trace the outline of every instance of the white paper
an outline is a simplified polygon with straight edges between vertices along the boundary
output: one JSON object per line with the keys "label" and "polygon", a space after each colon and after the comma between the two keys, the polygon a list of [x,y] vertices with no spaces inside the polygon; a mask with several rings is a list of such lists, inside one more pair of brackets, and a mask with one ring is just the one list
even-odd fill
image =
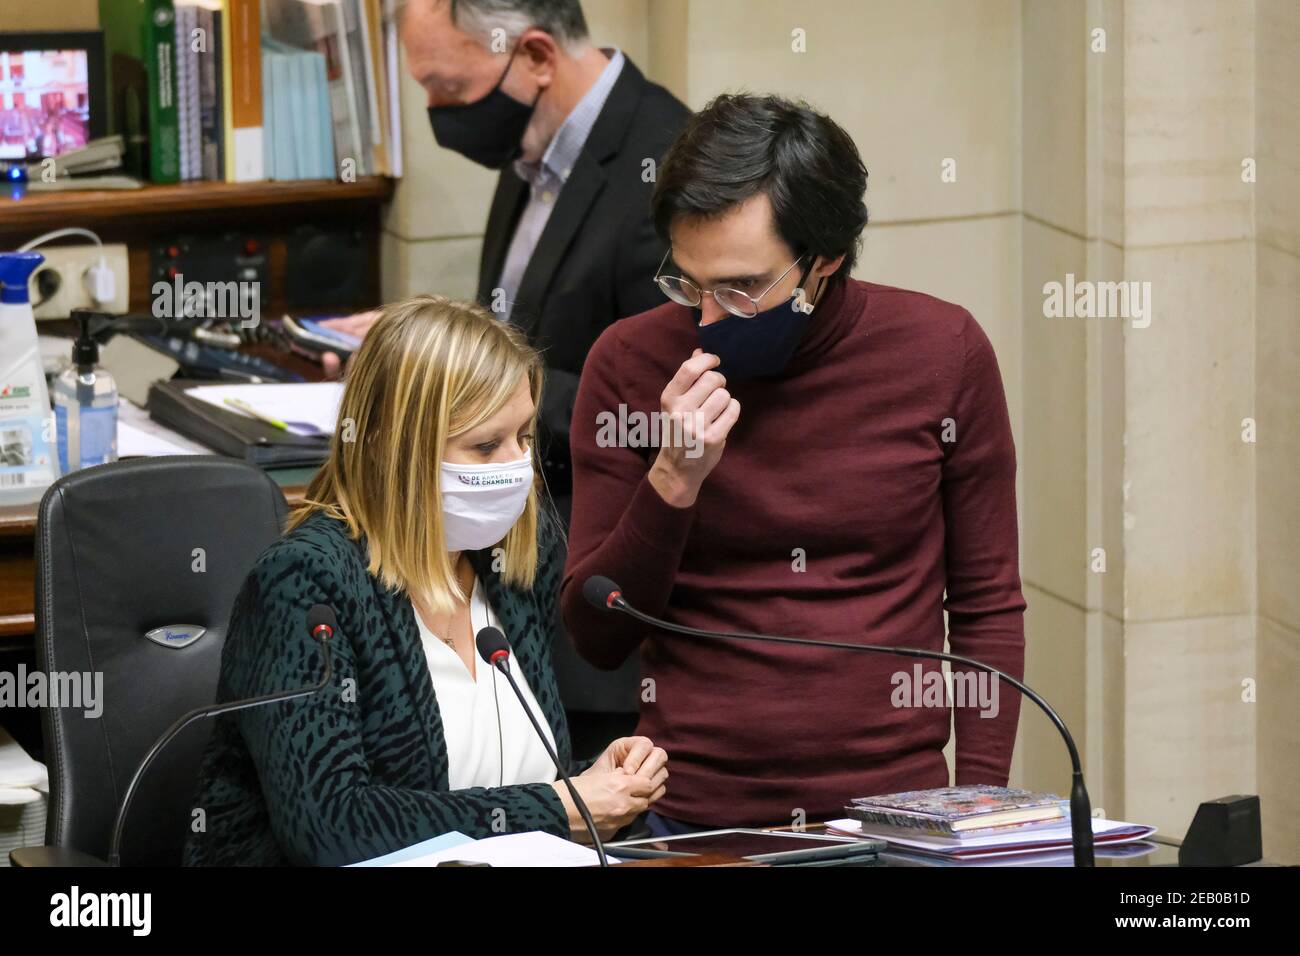
{"label": "white paper", "polygon": [[[534,831],[498,836],[463,844],[411,859],[390,864],[399,867],[420,867],[435,866],[442,861],[459,860],[487,863],[495,867],[568,867],[599,866],[599,859],[594,850],[545,832]],[[610,863],[620,862],[609,856]]]}
{"label": "white paper", "polygon": [[117,435],[118,457],[122,458],[201,454],[212,455],[212,450],[193,441],[151,419],[147,412],[125,398],[119,400]]}
{"label": "white paper", "polygon": [[151,457],[196,454],[192,450],[185,448],[166,438],[143,431],[124,421],[119,421],[117,435],[119,458]]}
{"label": "white paper", "polygon": [[7,793],[8,799],[0,799],[0,803],[25,803],[38,799],[37,791],[44,790],[48,785],[48,774],[45,766],[29,756],[22,748],[4,729],[0,727],[0,789],[7,791],[25,791],[25,793]]}
{"label": "white paper", "polygon": [[41,799],[41,792],[33,788],[10,788],[0,786],[0,805],[24,805],[37,802]]}
{"label": "white paper", "polygon": [[[1043,844],[1072,840],[1072,831],[1069,823],[1056,827],[964,838],[959,841],[940,837],[915,839],[897,836],[892,833],[877,833],[868,828],[864,830],[860,820],[840,819],[829,822],[826,826],[845,833],[884,840],[894,846],[914,848],[945,855],[955,851],[1023,844],[1026,849],[1016,852],[1032,852],[1034,844]],[[1156,827],[1097,818],[1091,818],[1094,837],[1122,828],[1141,827],[1140,832],[1125,840],[1106,845],[1115,845],[1145,839],[1156,832]]]}
{"label": "white paper", "polygon": [[335,429],[343,386],[341,382],[317,382],[312,383],[235,384],[229,385],[198,386],[187,391],[188,395],[228,411],[241,413],[224,402],[228,398],[242,400],[264,415],[286,422],[308,422],[325,434],[332,434]]}
{"label": "white paper", "polygon": [[346,865],[348,867],[388,867],[402,861],[430,855],[440,850],[474,842],[471,838],[458,831],[449,832],[404,848],[370,859]]}

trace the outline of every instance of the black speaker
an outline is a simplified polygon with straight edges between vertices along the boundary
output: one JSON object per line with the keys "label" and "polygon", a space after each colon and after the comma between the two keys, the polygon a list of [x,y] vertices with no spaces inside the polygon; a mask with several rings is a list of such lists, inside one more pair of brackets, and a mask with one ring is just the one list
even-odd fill
{"label": "black speaker", "polygon": [[1262,829],[1259,797],[1255,795],[1233,795],[1201,803],[1179,850],[1179,866],[1238,866],[1262,860]]}
{"label": "black speaker", "polygon": [[287,237],[285,284],[285,300],[289,308],[299,310],[319,308],[358,307],[373,307],[375,303],[366,301],[366,278],[369,268],[361,230],[353,227],[302,225],[291,231]]}

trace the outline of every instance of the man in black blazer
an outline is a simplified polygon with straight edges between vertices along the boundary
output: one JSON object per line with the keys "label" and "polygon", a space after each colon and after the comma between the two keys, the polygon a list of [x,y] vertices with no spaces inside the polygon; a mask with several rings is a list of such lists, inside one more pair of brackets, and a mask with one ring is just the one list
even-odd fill
{"label": "man in black blazer", "polygon": [[[632,62],[626,59],[559,195],[522,274],[510,314],[546,357],[546,388],[539,412],[548,442],[543,459],[544,473],[557,502],[571,493],[568,453],[569,424],[583,363],[597,336],[616,319],[650,309],[663,299],[652,278],[666,248],[656,235],[648,213],[654,168],[683,125],[690,111],[663,88],[647,80]],[[530,200],[530,185],[509,165],[501,173],[489,214],[480,264],[478,298],[491,306],[520,218]]]}
{"label": "man in black blazer", "polygon": [[[621,51],[593,46],[579,0],[407,0],[402,10],[401,33],[408,70],[427,92],[431,122],[438,143],[501,173],[486,223],[477,288],[479,301],[521,327],[546,359],[545,389],[540,403],[538,444],[544,477],[566,526],[571,504],[569,425],[584,359],[601,331],[617,319],[648,310],[664,300],[653,279],[665,249],[650,220],[649,203],[658,163],[686,122],[690,110],[660,85],[650,82]],[[639,674],[636,660],[612,674],[594,669],[576,656],[566,638],[555,647],[555,666],[567,708],[574,711],[624,714],[635,721]],[[374,318],[370,314],[334,321],[339,329],[362,335]],[[581,748],[586,727],[575,719],[575,746]],[[612,725],[591,729],[593,739],[621,729]]]}
{"label": "man in black blazer", "polygon": [[[602,330],[616,319],[660,305],[663,297],[652,280],[665,248],[648,216],[657,164],[684,125],[690,110],[663,87],[650,81],[620,51],[593,46],[579,0],[405,0],[400,28],[408,70],[428,93],[430,117],[438,143],[490,168],[502,169],[485,230],[477,288],[479,301],[523,328],[547,360],[546,389],[540,410],[543,472],[567,524],[571,487],[568,448],[569,420],[585,355]],[[371,313],[331,323],[343,330],[362,335],[374,318]]]}

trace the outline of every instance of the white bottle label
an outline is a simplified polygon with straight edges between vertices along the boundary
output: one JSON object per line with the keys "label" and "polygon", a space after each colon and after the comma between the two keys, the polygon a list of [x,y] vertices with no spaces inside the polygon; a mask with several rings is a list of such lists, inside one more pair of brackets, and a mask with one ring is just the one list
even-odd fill
{"label": "white bottle label", "polygon": [[0,385],[0,489],[20,489],[41,487],[52,482],[56,476],[50,430],[42,420],[37,402],[28,386],[20,385]]}

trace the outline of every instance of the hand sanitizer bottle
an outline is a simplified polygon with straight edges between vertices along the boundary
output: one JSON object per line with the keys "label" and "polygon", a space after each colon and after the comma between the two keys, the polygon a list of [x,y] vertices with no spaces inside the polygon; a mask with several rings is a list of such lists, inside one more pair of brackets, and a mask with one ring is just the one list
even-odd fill
{"label": "hand sanitizer bottle", "polygon": [[54,385],[54,409],[57,426],[57,444],[60,469],[65,473],[89,466],[117,460],[117,431],[118,395],[114,379],[105,369],[98,367],[99,345],[90,333],[90,322],[95,313],[77,308],[73,315],[80,325],[80,333],[74,345],[72,363],[59,374]]}
{"label": "hand sanitizer bottle", "polygon": [[22,504],[38,501],[46,488],[60,475],[54,451],[55,433],[42,362],[38,347],[36,327],[28,292],[28,279],[43,260],[40,254],[34,252],[0,253],[0,504]]}

